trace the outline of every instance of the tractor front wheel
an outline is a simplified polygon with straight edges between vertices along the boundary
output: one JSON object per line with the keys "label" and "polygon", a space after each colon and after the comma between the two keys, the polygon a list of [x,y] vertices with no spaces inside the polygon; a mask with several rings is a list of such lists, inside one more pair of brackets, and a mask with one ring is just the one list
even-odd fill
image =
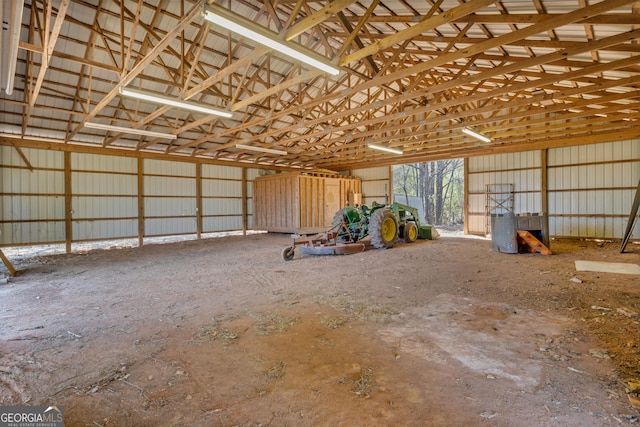
{"label": "tractor front wheel", "polygon": [[415,223],[413,222],[407,222],[404,227],[403,237],[405,242],[408,243],[414,242],[417,239],[418,235],[418,229]]}
{"label": "tractor front wheel", "polygon": [[392,211],[388,209],[378,209],[371,214],[369,225],[369,235],[371,239],[371,243],[374,248],[390,248],[394,246],[398,236],[398,222],[396,217]]}

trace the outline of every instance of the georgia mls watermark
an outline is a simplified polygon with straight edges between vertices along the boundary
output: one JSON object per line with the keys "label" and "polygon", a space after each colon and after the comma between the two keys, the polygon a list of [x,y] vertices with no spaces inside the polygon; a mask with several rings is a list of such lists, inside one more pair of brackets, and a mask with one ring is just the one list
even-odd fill
{"label": "georgia mls watermark", "polygon": [[0,427],[64,427],[64,412],[62,406],[0,406]]}

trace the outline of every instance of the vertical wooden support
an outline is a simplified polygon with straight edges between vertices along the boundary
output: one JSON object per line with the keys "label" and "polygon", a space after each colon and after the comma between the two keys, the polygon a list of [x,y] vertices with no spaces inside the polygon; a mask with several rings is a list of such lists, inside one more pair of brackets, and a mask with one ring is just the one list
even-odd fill
{"label": "vertical wooden support", "polygon": [[142,157],[138,157],[137,162],[137,166],[138,180],[137,184],[138,216],[138,244],[140,247],[143,246],[145,231],[144,204],[144,177],[143,168],[144,162]]}
{"label": "vertical wooden support", "polygon": [[394,192],[393,171],[393,166],[389,166],[388,172],[389,180],[388,178],[389,185],[388,183],[389,187],[388,194],[385,195],[386,203],[393,203],[394,201],[394,196],[393,198]]}
{"label": "vertical wooden support", "polygon": [[73,237],[72,234],[72,218],[73,214],[72,207],[72,191],[71,184],[72,186],[71,172],[71,152],[65,150],[64,155],[64,177],[65,199],[65,235],[66,253],[71,253],[71,245]]}
{"label": "vertical wooden support", "polygon": [[11,276],[16,276],[16,271],[14,267],[9,260],[5,255],[1,249],[0,250],[0,257],[7,268]]}
{"label": "vertical wooden support", "polygon": [[549,229],[549,215],[548,172],[548,149],[542,149],[541,152],[541,199],[541,207],[543,216],[544,226],[546,232],[543,236],[543,241],[542,243],[548,247],[550,246]]}
{"label": "vertical wooden support", "polygon": [[469,224],[468,226],[469,219],[469,159],[464,157],[463,176],[463,231],[464,236],[468,234]]}
{"label": "vertical wooden support", "polygon": [[197,239],[201,239],[202,235],[203,225],[203,219],[202,212],[203,208],[202,191],[202,163],[195,163],[196,171],[196,225],[197,229],[196,232]]}
{"label": "vertical wooden support", "polygon": [[246,235],[248,227],[248,199],[247,201],[248,194],[247,187],[248,183],[247,178],[247,168],[242,167],[242,181],[241,185],[242,189],[242,229],[243,235]]}

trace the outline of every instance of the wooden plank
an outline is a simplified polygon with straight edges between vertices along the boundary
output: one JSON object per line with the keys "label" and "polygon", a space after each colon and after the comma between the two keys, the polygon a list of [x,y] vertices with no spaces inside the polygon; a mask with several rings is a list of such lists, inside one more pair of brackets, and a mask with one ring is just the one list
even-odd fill
{"label": "wooden plank", "polygon": [[9,271],[11,276],[16,276],[16,272],[17,273],[14,267],[9,260],[5,255],[1,249],[0,250],[0,257],[5,265]]}
{"label": "wooden plank", "polygon": [[575,260],[575,266],[577,271],[604,272],[608,273],[629,274],[640,274],[640,265],[628,263],[618,263],[594,261]]}
{"label": "wooden plank", "polygon": [[528,231],[524,231],[518,230],[517,233],[519,242],[528,247],[530,252],[537,252],[546,255],[550,255],[553,253],[547,247]]}

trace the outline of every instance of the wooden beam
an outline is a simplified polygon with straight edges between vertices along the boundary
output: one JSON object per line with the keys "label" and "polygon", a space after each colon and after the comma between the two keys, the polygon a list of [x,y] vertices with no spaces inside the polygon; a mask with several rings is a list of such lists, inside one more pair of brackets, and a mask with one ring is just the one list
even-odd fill
{"label": "wooden beam", "polygon": [[326,20],[351,4],[355,2],[355,0],[333,0],[314,13],[303,19],[288,29],[286,33],[285,40],[289,41],[311,28]]}
{"label": "wooden beam", "polygon": [[[119,94],[120,88],[126,86],[132,81],[169,45],[201,12],[201,4],[195,4],[192,8],[170,31],[166,33],[165,37],[157,43],[151,51],[131,69],[95,107],[90,113],[85,116],[85,121],[92,119],[107,105]],[[67,140],[71,140],[82,128],[82,123],[68,135]]]}
{"label": "wooden beam", "polygon": [[62,0],[62,1],[59,7],[55,22],[50,33],[48,27],[49,19],[47,19],[47,28],[44,29],[46,42],[42,54],[40,67],[34,88],[31,92],[29,99],[29,108],[28,108],[25,121],[28,122],[37,99],[45,77],[54,48],[59,36],[61,28],[65,20],[65,16],[70,2],[70,0]]}
{"label": "wooden beam", "polygon": [[432,16],[418,23],[376,42],[373,43],[364,48],[342,58],[340,62],[340,66],[345,66],[355,61],[377,53],[405,40],[407,40],[425,32],[447,23],[455,19],[472,13],[477,10],[487,6],[496,2],[496,0],[475,0],[472,2],[468,2],[437,15]]}

